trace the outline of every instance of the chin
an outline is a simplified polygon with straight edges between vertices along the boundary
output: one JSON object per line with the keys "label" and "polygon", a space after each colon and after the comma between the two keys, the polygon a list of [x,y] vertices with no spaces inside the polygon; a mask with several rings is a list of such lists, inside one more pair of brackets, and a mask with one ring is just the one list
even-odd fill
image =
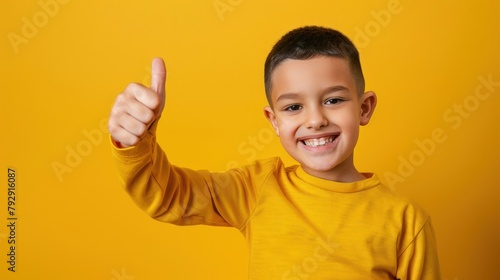
{"label": "chin", "polygon": [[339,165],[334,163],[330,164],[314,164],[302,163],[303,170],[304,169],[306,169],[311,171],[312,172],[322,173],[329,172],[333,171]]}

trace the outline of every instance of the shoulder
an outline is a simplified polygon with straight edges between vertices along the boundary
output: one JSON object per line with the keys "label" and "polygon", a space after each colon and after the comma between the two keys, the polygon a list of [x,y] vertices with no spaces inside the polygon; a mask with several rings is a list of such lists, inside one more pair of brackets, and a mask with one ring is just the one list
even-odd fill
{"label": "shoulder", "polygon": [[390,205],[394,210],[398,210],[402,215],[402,218],[412,218],[417,217],[425,219],[429,217],[428,213],[416,202],[410,198],[396,191],[391,189],[381,182],[380,182],[376,189],[377,189],[379,198],[383,200]]}
{"label": "shoulder", "polygon": [[398,244],[400,249],[403,249],[413,242],[416,237],[427,227],[430,227],[430,216],[419,204],[408,197],[394,191],[382,184],[377,188],[380,193],[381,200],[388,205],[391,213],[390,215],[395,223],[399,225],[400,228],[399,233]]}
{"label": "shoulder", "polygon": [[423,228],[430,218],[430,216],[418,203],[407,196],[391,189],[381,182],[380,181],[376,188],[372,188],[373,192],[370,196],[371,199],[376,200],[379,205],[383,205],[382,207],[385,211],[384,215],[392,220],[401,227],[404,232],[410,235],[416,235]]}

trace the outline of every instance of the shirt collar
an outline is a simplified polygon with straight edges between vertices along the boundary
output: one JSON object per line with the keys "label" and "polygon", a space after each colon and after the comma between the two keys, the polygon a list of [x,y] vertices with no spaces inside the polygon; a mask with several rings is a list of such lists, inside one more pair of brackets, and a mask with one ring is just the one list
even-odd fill
{"label": "shirt collar", "polygon": [[343,182],[338,182],[320,178],[311,175],[306,172],[298,165],[293,172],[297,178],[299,180],[316,187],[329,191],[343,193],[351,193],[358,192],[370,189],[377,186],[381,184],[381,183],[377,175],[373,173],[361,173],[366,179],[354,182],[347,183]]}

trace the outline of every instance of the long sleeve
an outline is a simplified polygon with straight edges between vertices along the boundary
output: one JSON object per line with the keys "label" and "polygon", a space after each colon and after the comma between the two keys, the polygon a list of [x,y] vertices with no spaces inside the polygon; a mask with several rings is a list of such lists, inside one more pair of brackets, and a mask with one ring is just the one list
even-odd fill
{"label": "long sleeve", "polygon": [[309,175],[297,166],[285,167],[279,158],[266,159],[221,173],[213,173],[182,168],[171,164],[154,137],[155,124],[150,131],[136,146],[124,149],[114,147],[112,153],[125,189],[135,203],[149,215],[160,221],[181,225],[203,224],[234,227],[240,230],[248,242],[250,251],[249,270],[249,279],[363,279],[388,279],[396,275],[400,280],[441,279],[434,235],[428,214],[383,186],[375,175],[364,180],[352,183],[333,182]]}
{"label": "long sleeve", "polygon": [[409,245],[405,248],[402,254],[398,258],[397,278],[402,280],[406,279],[411,280],[438,280],[442,279],[441,276],[437,252],[436,242],[434,232],[431,224],[430,217],[428,219]]}
{"label": "long sleeve", "polygon": [[186,168],[181,168],[173,165],[168,161],[167,157],[156,141],[155,136],[156,122],[136,146],[123,149],[113,147],[113,155],[120,177],[127,192],[137,205],[152,217],[160,221],[181,225],[205,224],[209,225],[230,226],[241,228],[251,215],[257,203],[258,193],[266,178],[271,172],[276,163],[272,161],[263,163],[266,167],[255,165],[244,168],[235,169],[222,173],[210,173],[206,171],[196,171]]}

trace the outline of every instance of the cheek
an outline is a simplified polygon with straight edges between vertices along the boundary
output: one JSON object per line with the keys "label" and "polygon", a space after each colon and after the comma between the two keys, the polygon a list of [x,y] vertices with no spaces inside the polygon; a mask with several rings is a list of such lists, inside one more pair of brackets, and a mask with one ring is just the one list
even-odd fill
{"label": "cheek", "polygon": [[359,128],[360,116],[356,114],[352,111],[350,111],[350,113],[343,114],[342,116],[338,116],[336,124],[342,128],[343,132],[347,134],[351,137],[353,137],[357,138],[359,133]]}
{"label": "cheek", "polygon": [[342,113],[342,117],[340,118],[340,122],[341,122],[347,127],[355,127],[359,126],[361,115],[360,109],[356,107],[353,102],[350,106],[345,108],[345,109]]}
{"label": "cheek", "polygon": [[278,123],[277,132],[278,136],[281,143],[284,148],[288,151],[289,146],[291,146],[295,141],[295,131],[292,124],[289,122],[285,122],[281,121]]}
{"label": "cheek", "polygon": [[295,122],[292,120],[283,120],[283,119],[278,122],[278,128],[280,136],[294,136],[297,130],[300,126]]}
{"label": "cheek", "polygon": [[344,128],[344,132],[348,137],[350,143],[355,145],[359,136],[359,123],[354,122],[354,120],[345,125]]}

